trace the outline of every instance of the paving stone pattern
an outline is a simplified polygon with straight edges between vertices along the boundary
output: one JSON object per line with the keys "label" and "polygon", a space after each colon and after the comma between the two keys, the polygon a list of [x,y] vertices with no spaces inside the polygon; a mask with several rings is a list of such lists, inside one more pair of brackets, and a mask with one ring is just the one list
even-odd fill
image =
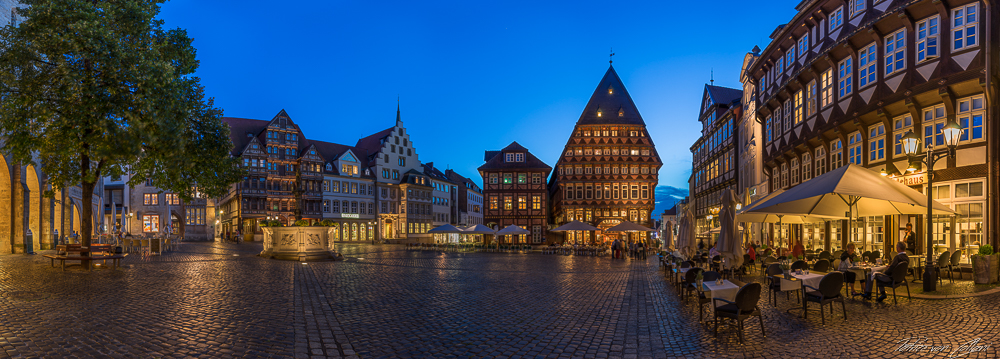
{"label": "paving stone pattern", "polygon": [[[465,358],[469,357],[568,358],[946,358],[946,354],[899,352],[900,340],[924,336],[927,344],[956,346],[976,338],[1000,345],[1000,294],[945,300],[901,299],[899,305],[850,300],[846,322],[838,305],[823,327],[817,311],[803,320],[795,299],[779,298],[777,308],[761,299],[767,337],[762,337],[756,318],[746,323],[746,345],[740,345],[732,326],[722,326],[716,339],[708,323],[699,324],[696,300],[683,301],[652,258],[645,262],[559,255],[409,251],[399,246],[341,245],[346,261],[304,264],[255,258],[260,244],[184,243],[179,251],[155,257],[128,256],[121,270],[61,271],[40,256],[12,255],[0,257],[0,356],[61,358],[188,357],[258,357]],[[964,358],[997,358],[997,350],[992,347]]]}

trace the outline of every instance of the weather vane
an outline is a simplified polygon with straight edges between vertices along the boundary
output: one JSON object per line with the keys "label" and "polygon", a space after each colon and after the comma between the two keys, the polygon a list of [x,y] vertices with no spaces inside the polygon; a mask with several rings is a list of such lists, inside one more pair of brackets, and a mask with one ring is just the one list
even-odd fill
{"label": "weather vane", "polygon": [[611,50],[611,52],[609,56],[609,64],[614,62],[612,60],[614,55],[615,55],[613,51],[613,47]]}

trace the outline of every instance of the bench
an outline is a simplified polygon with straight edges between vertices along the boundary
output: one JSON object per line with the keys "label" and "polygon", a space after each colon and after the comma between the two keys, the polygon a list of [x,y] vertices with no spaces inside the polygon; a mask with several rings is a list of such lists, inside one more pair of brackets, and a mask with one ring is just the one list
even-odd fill
{"label": "bench", "polygon": [[61,262],[62,271],[65,271],[66,265],[65,261],[69,260],[80,261],[82,266],[85,261],[88,264],[86,269],[90,270],[90,261],[104,261],[111,260],[113,265],[116,269],[120,266],[120,261],[128,254],[120,254],[116,255],[91,255],[87,256],[77,255],[43,255],[43,257],[49,258],[51,262],[51,266],[54,267],[54,262],[57,260]]}

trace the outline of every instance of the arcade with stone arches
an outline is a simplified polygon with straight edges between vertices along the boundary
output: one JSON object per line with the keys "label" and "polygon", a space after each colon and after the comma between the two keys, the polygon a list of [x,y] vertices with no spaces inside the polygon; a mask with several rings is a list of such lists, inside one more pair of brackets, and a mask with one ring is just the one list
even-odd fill
{"label": "arcade with stone arches", "polygon": [[[0,254],[9,254],[28,253],[53,248],[57,241],[55,236],[63,237],[81,231],[81,203],[79,198],[73,198],[70,193],[80,194],[79,187],[71,187],[67,189],[53,188],[44,172],[32,164],[21,164],[13,162],[9,156],[0,156]],[[43,196],[46,190],[52,190],[54,196],[50,197]],[[95,220],[98,212],[95,204],[93,211]],[[101,197],[95,193],[95,201]]]}

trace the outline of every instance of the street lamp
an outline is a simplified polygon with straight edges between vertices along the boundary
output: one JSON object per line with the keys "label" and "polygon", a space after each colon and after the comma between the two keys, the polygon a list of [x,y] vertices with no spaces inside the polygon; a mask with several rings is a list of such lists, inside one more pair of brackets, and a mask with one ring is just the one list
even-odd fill
{"label": "street lamp", "polygon": [[927,256],[925,270],[923,277],[923,292],[931,292],[936,290],[936,275],[933,254],[933,223],[932,219],[933,213],[933,166],[939,160],[946,157],[955,158],[955,150],[964,129],[951,118],[941,131],[947,148],[936,150],[931,149],[932,144],[927,144],[926,156],[922,159],[919,154],[919,145],[921,138],[911,130],[902,137],[900,141],[904,151],[911,163],[907,170],[911,172],[915,170],[912,162],[917,161],[926,166],[927,178],[927,215],[925,220],[927,225]]}

